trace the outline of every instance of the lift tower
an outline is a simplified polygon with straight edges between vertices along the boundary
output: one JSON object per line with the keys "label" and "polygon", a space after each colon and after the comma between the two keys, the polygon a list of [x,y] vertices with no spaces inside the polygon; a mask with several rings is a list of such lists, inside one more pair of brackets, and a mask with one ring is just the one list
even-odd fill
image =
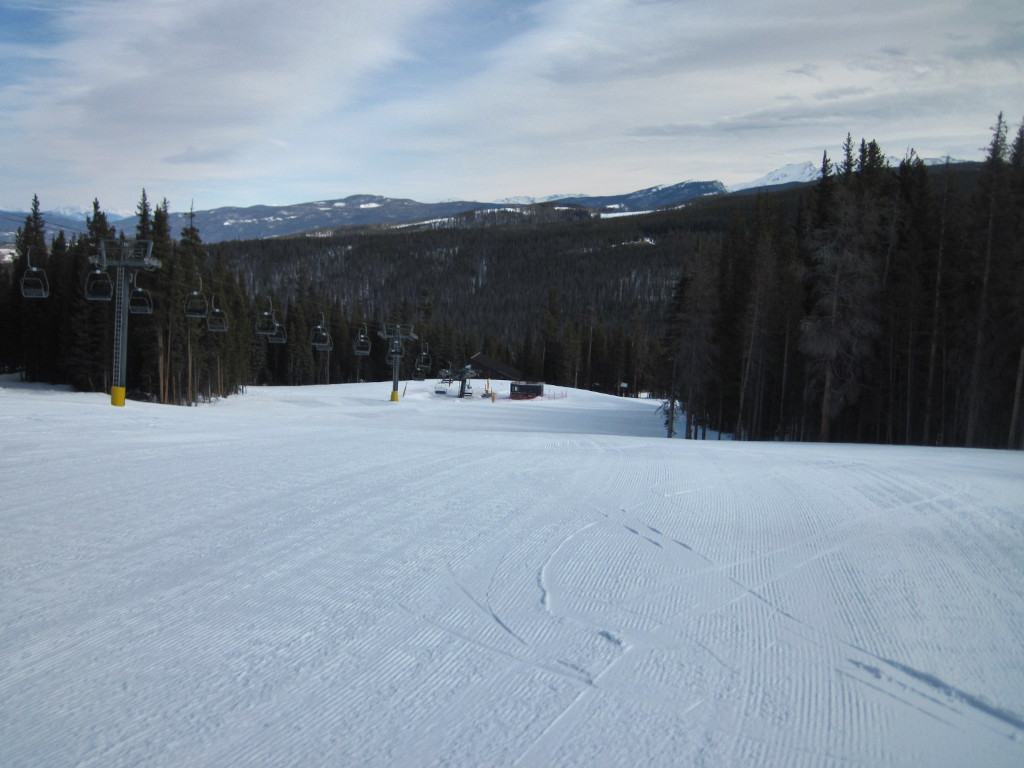
{"label": "lift tower", "polygon": [[388,342],[387,362],[392,366],[393,378],[393,387],[390,401],[399,402],[398,386],[399,382],[399,366],[404,353],[403,340],[414,340],[419,338],[414,332],[414,324],[391,324],[383,327],[379,332],[379,336]]}
{"label": "lift tower", "polygon": [[153,245],[152,240],[130,239],[104,239],[99,242],[100,254],[92,260],[100,271],[112,266],[116,268],[116,278],[114,288],[115,312],[113,363],[113,380],[111,390],[111,405],[124,407],[126,391],[127,330],[130,307],[131,276],[137,269],[154,270],[162,266],[161,262],[151,256]]}

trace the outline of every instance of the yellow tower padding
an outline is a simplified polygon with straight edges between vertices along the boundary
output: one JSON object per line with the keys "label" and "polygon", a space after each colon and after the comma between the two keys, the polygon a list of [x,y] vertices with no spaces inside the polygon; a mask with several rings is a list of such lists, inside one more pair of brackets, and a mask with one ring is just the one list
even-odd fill
{"label": "yellow tower padding", "polygon": [[126,390],[124,387],[112,386],[111,391],[111,405],[122,407],[125,405],[126,394]]}

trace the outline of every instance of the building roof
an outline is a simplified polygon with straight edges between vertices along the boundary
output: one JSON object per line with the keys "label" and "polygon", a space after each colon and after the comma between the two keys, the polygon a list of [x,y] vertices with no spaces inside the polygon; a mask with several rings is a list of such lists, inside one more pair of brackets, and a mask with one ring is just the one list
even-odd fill
{"label": "building roof", "polygon": [[481,371],[481,375],[485,377],[492,378],[507,379],[517,381],[522,378],[522,373],[518,370],[482,353],[476,353],[471,358],[471,362],[473,366]]}

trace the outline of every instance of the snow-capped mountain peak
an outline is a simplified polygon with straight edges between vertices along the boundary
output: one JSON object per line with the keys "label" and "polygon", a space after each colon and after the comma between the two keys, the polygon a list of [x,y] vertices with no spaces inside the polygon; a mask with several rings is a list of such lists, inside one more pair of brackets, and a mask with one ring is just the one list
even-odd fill
{"label": "snow-capped mountain peak", "polygon": [[808,162],[788,164],[754,180],[727,186],[730,192],[761,187],[793,183],[804,183],[814,181],[820,178],[820,168],[812,162]]}

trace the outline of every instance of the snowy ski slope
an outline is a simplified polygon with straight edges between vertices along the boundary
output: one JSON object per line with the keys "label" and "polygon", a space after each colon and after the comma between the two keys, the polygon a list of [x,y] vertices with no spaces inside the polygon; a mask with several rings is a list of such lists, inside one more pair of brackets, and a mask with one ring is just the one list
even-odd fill
{"label": "snowy ski slope", "polygon": [[410,384],[402,402],[389,403],[390,383],[265,389],[193,409],[134,403],[114,409],[106,396],[25,385],[3,376],[0,386],[0,766],[814,766],[1024,766],[1024,458],[1020,453],[869,446],[668,441],[653,403],[568,390],[565,398],[522,402],[437,396],[431,382]]}

